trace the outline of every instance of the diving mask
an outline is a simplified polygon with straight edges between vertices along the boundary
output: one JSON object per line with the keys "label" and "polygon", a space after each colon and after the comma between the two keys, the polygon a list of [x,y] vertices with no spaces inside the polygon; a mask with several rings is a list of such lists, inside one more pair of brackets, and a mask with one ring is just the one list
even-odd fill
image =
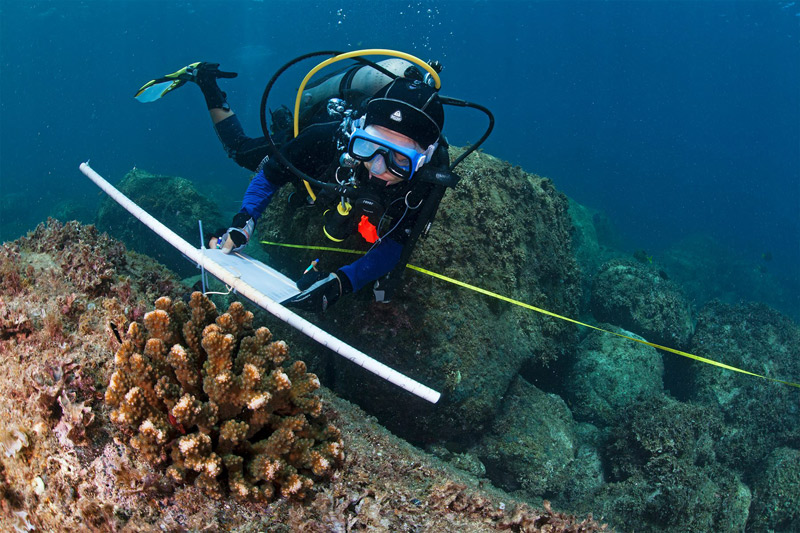
{"label": "diving mask", "polygon": [[354,158],[363,162],[372,161],[373,165],[371,170],[373,174],[377,175],[381,174],[387,170],[400,178],[407,180],[411,179],[416,171],[426,163],[435,149],[437,144],[432,145],[424,152],[419,152],[413,148],[399,145],[385,139],[366,129],[357,128],[351,136],[347,152]]}

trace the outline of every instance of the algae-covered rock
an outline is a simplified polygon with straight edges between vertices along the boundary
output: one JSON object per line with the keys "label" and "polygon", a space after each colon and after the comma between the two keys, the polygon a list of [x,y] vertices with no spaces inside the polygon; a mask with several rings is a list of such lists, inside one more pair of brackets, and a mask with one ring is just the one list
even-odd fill
{"label": "algae-covered rock", "polygon": [[717,447],[723,438],[724,427],[718,413],[711,407],[677,401],[667,396],[659,396],[640,402],[628,409],[626,419],[622,419],[612,428],[606,454],[610,482],[586,503],[577,508],[591,507],[601,513],[622,531],[672,531],[676,532],[743,531],[750,500],[750,492],[736,473],[719,465]]}
{"label": "algae-covered rock", "polygon": [[[580,344],[575,354],[574,361],[569,375],[567,393],[570,398],[574,416],[578,419],[594,423],[610,424],[625,414],[626,408],[641,399],[661,394],[663,389],[662,379],[664,370],[661,355],[652,347],[599,331],[591,331]],[[635,338],[641,338],[630,332],[604,324],[604,328]]]}
{"label": "algae-covered rock", "polygon": [[716,446],[722,434],[722,421],[717,411],[712,408],[692,403],[680,402],[668,396],[658,396],[641,401],[627,409],[625,418],[619,419],[613,428],[611,441],[605,451],[611,476],[615,480],[623,479],[646,468],[654,458],[669,456],[693,464],[709,464],[716,460]]}
{"label": "algae-covered rock", "polygon": [[[111,410],[101,401],[118,362],[114,356],[130,323],[140,322],[155,298],[169,294],[175,306],[183,294],[174,275],[151,259],[128,251],[119,243],[75,222],[62,223],[52,220],[27,236],[0,246],[0,376],[0,531],[54,532],[259,531],[426,531],[447,533],[510,530],[608,531],[591,518],[570,516],[546,504],[521,501],[426,453],[393,435],[360,408],[320,388],[323,415],[340,429],[346,452],[341,469],[303,501],[283,497],[268,503],[242,502],[231,496],[216,500],[192,486],[175,485],[146,462],[144,455],[125,444],[132,437],[157,428],[149,423],[121,434],[111,420]],[[195,432],[173,416],[167,447],[174,445],[181,454],[192,451],[192,440],[201,445],[210,438],[215,449],[222,448],[223,427],[212,426],[209,434]],[[97,265],[108,271],[109,284],[87,285],[84,275]],[[79,444],[64,427],[76,421],[76,413],[85,425]],[[231,479],[239,460],[229,456],[220,477]],[[245,475],[274,472],[265,462]],[[289,415],[283,406],[270,417],[270,422]],[[289,463],[302,459],[300,453],[286,449]],[[303,380],[287,372],[292,387],[295,391]],[[245,448],[240,450],[251,456],[265,450]],[[225,436],[236,436],[237,426],[228,427]],[[291,346],[294,356],[307,355]],[[298,437],[296,443],[305,446],[309,441]],[[234,364],[229,373],[242,375]],[[209,335],[219,324],[207,325]],[[139,371],[144,360],[135,357]],[[90,409],[94,420],[82,415]],[[268,437],[260,431],[255,440]]]}
{"label": "algae-covered rock", "polygon": [[591,503],[595,512],[603,517],[618,531],[631,531],[647,533],[679,533],[736,532],[744,531],[751,499],[750,490],[739,478],[728,470],[678,461],[673,457],[665,456],[652,461],[647,470],[638,473],[623,481],[606,484]]}
{"label": "algae-covered rock", "polygon": [[[337,390],[379,416],[392,430],[415,439],[430,440],[476,436],[483,432],[520,366],[527,361],[551,362],[575,345],[574,326],[407,269],[403,283],[390,304],[375,304],[368,288],[341,300],[327,315],[323,326],[381,361],[446,394],[435,408],[418,400],[347,362],[336,360],[331,364]],[[571,252],[568,201],[547,179],[532,175],[486,154],[476,153],[467,158],[457,169],[463,180],[445,195],[429,236],[421,241],[411,258],[410,263],[567,316],[576,316],[580,295],[578,270]],[[284,198],[278,197],[260,222],[256,234],[272,241],[314,245],[332,245],[322,234],[320,210],[308,209],[291,210]],[[316,257],[324,270],[333,270],[353,260],[348,254],[270,248],[274,265],[295,277]],[[366,249],[354,236],[339,246]],[[321,360],[314,371],[323,373]]]}
{"label": "algae-covered rock", "polygon": [[760,473],[756,478],[753,487],[753,500],[750,513],[751,519],[747,525],[747,531],[764,531],[789,532],[800,530],[800,450],[788,448],[780,448],[773,451],[766,460]]}
{"label": "algae-covered rock", "polygon": [[574,459],[569,466],[569,481],[560,493],[552,496],[552,501],[557,505],[571,508],[583,501],[591,501],[593,495],[603,488],[606,483],[606,478],[602,455],[603,430],[591,424],[578,422],[574,425],[576,438],[576,451]]}
{"label": "algae-covered rock", "polygon": [[[731,466],[737,468],[751,468],[758,464],[773,448],[797,442],[800,424],[797,389],[739,373],[723,370],[711,365],[693,365],[689,382],[693,383],[692,398],[719,408],[724,413],[726,423],[731,429],[730,434],[723,442],[725,449],[722,459],[730,458]],[[745,370],[780,379],[796,381],[800,376],[800,328],[790,319],[765,305],[753,303],[732,306],[715,301],[706,305],[701,311],[691,347],[693,353]]]}
{"label": "algae-covered rock", "polygon": [[479,454],[487,469],[487,476],[497,485],[507,490],[521,490],[529,496],[541,496],[562,491],[570,480],[571,464],[575,457],[576,441],[573,419],[565,403],[556,395],[544,393],[521,378],[517,378],[505,398],[502,413],[495,421],[489,434],[484,437],[479,446]]}
{"label": "algae-covered rock", "polygon": [[[202,220],[206,231],[212,231],[224,225],[217,205],[200,193],[189,180],[181,177],[154,175],[140,169],[132,169],[116,186],[119,190],[143,209],[190,243],[199,247],[199,231],[198,220]],[[100,228],[121,240],[131,249],[149,255],[175,271],[185,275],[195,273],[195,267],[145,225],[126,211],[110,198],[105,198],[97,214],[97,223]]]}
{"label": "algae-covered rock", "polygon": [[575,257],[581,272],[581,280],[583,300],[581,307],[582,312],[588,305],[592,282],[601,265],[607,261],[619,255],[613,246],[616,244],[610,221],[603,213],[583,205],[570,198],[569,203],[569,213],[573,224],[572,243]]}
{"label": "algae-covered rock", "polygon": [[593,315],[598,320],[615,324],[642,336],[648,341],[672,347],[682,347],[686,345],[692,330],[692,323],[689,304],[680,290],[663,272],[629,259],[615,259],[604,264],[595,278],[592,290],[591,305]]}

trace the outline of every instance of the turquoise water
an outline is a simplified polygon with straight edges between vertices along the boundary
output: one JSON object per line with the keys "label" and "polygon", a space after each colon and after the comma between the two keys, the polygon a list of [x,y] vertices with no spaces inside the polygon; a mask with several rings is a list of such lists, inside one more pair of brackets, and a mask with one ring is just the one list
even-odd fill
{"label": "turquoise water", "polygon": [[[554,180],[557,187],[579,202],[607,213],[628,247],[656,252],[697,233],[708,235],[757,268],[767,267],[789,293],[800,294],[797,267],[800,257],[800,94],[799,7],[789,2],[387,2],[384,7],[365,2],[196,2],[6,1],[0,4],[0,76],[2,213],[0,239],[13,239],[52,214],[91,219],[98,194],[75,169],[86,158],[105,174],[116,177],[135,166],[183,176],[218,187],[226,203],[238,201],[239,187],[227,198],[225,181],[246,174],[227,159],[207,122],[200,93],[193,89],[148,106],[135,101],[132,94],[143,82],[196,60],[216,61],[241,75],[224,87],[249,132],[258,133],[257,109],[263,85],[277,67],[299,54],[314,50],[388,47],[439,60],[444,64],[444,92],[490,106],[498,123],[484,150]],[[449,113],[447,131],[453,144],[475,141],[483,126],[483,116],[465,111]],[[274,96],[277,102],[292,98],[289,84]],[[797,297],[784,310],[798,316]],[[760,261],[766,252],[773,259],[765,266]]]}
{"label": "turquoise water", "polygon": [[[218,201],[223,211],[236,210],[249,174],[227,158],[211,128],[200,91],[189,86],[153,104],[140,104],[132,96],[144,82],[194,61],[215,61],[240,76],[221,83],[249,134],[258,135],[258,107],[264,84],[283,63],[308,51],[390,47],[443,62],[443,93],[483,104],[496,114],[495,131],[483,147],[487,152],[553,180],[558,189],[604,216],[620,252],[645,251],[644,256],[684,270],[680,281],[696,303],[719,296],[731,304],[743,299],[765,302],[797,320],[800,316],[800,6],[790,2],[575,2],[467,1],[421,2],[220,2],[88,1],[28,2],[5,0],[0,5],[0,241],[17,238],[49,216],[93,223],[102,194],[76,168],[85,160],[113,183],[135,166],[155,173],[187,177]],[[484,129],[484,116],[466,109],[448,112],[446,131],[451,144],[474,142]],[[305,69],[296,69],[273,94],[274,103],[289,103]],[[743,322],[769,324],[772,319],[745,308]],[[692,279],[692,265],[718,284],[710,291],[707,279]],[[752,335],[769,345],[766,325]],[[658,413],[684,409],[669,404]]]}

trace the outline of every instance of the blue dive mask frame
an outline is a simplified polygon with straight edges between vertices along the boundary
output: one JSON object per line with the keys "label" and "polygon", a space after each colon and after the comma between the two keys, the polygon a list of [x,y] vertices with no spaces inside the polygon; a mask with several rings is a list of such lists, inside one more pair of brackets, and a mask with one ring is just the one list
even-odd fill
{"label": "blue dive mask frame", "polygon": [[371,134],[364,129],[358,127],[351,135],[348,147],[348,154],[357,160],[364,162],[372,161],[381,155],[381,158],[373,162],[373,174],[381,174],[387,169],[396,176],[405,180],[410,180],[418,169],[429,161],[431,155],[436,148],[436,144],[432,145],[424,152],[419,152],[412,148],[398,145],[378,136]]}

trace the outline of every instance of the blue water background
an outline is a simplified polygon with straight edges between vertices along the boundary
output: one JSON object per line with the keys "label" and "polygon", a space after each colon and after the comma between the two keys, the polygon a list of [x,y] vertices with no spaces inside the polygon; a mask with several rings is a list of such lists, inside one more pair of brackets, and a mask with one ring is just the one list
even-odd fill
{"label": "blue water background", "polygon": [[[484,150],[553,180],[558,188],[579,202],[608,214],[626,247],[655,253],[696,232],[708,235],[758,266],[765,251],[770,253],[769,271],[783,282],[786,293],[798,293],[800,241],[800,7],[791,2],[529,2],[514,1],[358,2],[258,1],[237,2],[73,1],[43,2],[1,0],[0,17],[0,239],[14,239],[53,213],[91,217],[102,195],[76,170],[85,159],[114,183],[135,166],[152,172],[187,176],[219,200],[225,210],[235,211],[249,175],[225,157],[209,124],[201,93],[190,86],[147,106],[132,99],[136,89],[147,80],[197,60],[216,61],[241,75],[223,85],[249,133],[258,135],[258,105],[265,82],[286,60],[313,50],[377,47],[398,49],[444,62],[443,93],[487,105],[498,119]],[[459,109],[448,112],[446,132],[454,145],[477,140],[486,122],[480,113]],[[273,96],[274,105],[288,101],[306,69],[293,70]]]}

